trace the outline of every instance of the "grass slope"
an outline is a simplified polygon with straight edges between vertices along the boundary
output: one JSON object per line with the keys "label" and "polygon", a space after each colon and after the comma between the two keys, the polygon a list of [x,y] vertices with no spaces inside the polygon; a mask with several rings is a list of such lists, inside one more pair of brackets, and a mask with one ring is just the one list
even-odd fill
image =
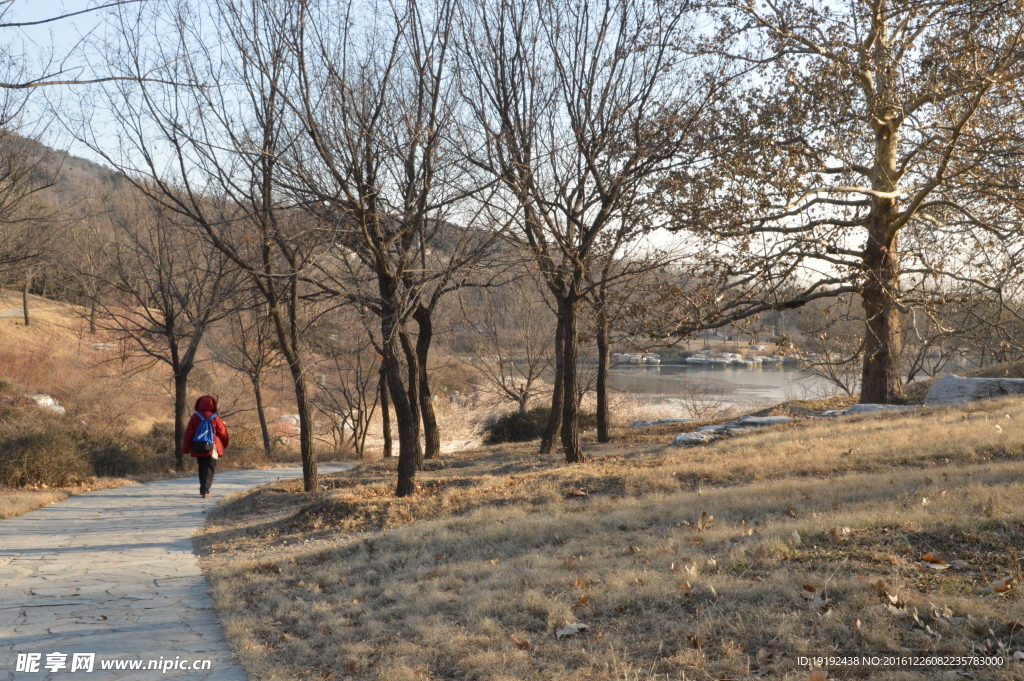
{"label": "grass slope", "polygon": [[[393,462],[375,462],[327,479],[324,493],[304,496],[297,481],[273,484],[219,506],[196,541],[225,628],[253,681],[280,679],[488,679],[808,679],[810,672],[796,663],[800,655],[1003,654],[1024,649],[1024,601],[1021,597],[1024,529],[1024,403],[1007,399],[951,409],[809,421],[691,449],[675,449],[649,439],[587,448],[593,462],[573,466],[534,454],[534,445],[495,447],[448,457],[421,474],[416,498],[392,498]],[[1007,661],[1004,665],[909,669],[890,667],[833,668],[829,678],[912,679],[1024,679],[1024,664]],[[554,632],[574,622],[588,625],[586,632],[558,641]],[[921,562],[926,554],[945,560],[946,569],[934,569]]]}

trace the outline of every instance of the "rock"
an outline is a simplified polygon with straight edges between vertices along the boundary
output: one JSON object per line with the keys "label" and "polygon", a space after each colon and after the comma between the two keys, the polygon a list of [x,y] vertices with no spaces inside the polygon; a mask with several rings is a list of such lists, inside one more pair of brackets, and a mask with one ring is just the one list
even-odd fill
{"label": "rock", "polygon": [[667,418],[653,421],[638,420],[631,423],[630,427],[634,429],[655,426],[683,423],[687,423],[699,420],[698,419],[686,418]]}
{"label": "rock", "polygon": [[732,437],[741,435],[760,430],[760,428],[756,427],[730,427],[724,434]]}
{"label": "rock", "polygon": [[793,422],[795,419],[784,416],[744,416],[732,422],[737,426],[745,428],[758,427],[766,427],[784,424]]}
{"label": "rock", "polygon": [[49,395],[41,394],[30,394],[25,396],[25,398],[32,401],[38,407],[51,411],[60,415],[64,415],[67,411],[64,407],[59,405],[57,400]]}
{"label": "rock", "polygon": [[793,422],[793,418],[782,416],[769,416],[763,417],[748,416],[723,423],[705,426],[692,432],[678,434],[673,441],[674,446],[690,446],[706,443],[725,436],[733,436],[745,434],[763,428]]}
{"label": "rock", "polygon": [[683,433],[676,435],[672,444],[675,446],[690,446],[707,443],[719,437],[717,433],[698,431]]}
{"label": "rock", "polygon": [[877,404],[855,404],[845,410],[845,414],[869,413],[887,411],[897,411],[915,409],[918,405],[899,405]]}
{"label": "rock", "polygon": [[836,417],[844,415],[848,412],[846,409],[834,409],[825,411],[820,415],[823,417]]}
{"label": "rock", "polygon": [[1024,394],[1024,379],[1002,378],[969,378],[952,375],[940,378],[933,382],[924,400],[924,405],[943,405],[960,404],[971,401],[1009,395]]}

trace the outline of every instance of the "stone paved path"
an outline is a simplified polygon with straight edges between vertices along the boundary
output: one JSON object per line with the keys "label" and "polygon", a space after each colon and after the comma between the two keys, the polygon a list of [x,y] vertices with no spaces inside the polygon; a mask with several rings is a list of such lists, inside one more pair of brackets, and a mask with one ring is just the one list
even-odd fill
{"label": "stone paved path", "polygon": [[[143,681],[162,678],[245,681],[245,674],[233,659],[207,593],[206,584],[192,549],[191,536],[215,503],[226,495],[279,479],[302,476],[299,468],[218,472],[211,499],[198,498],[198,482],[193,478],[162,481],[82,494],[17,518],[0,521],[0,681],[39,679],[70,679]],[[210,660],[209,670],[146,670],[149,660]],[[39,672],[16,672],[17,653],[41,653]],[[70,671],[74,653],[96,653],[94,672]],[[102,661],[142,661],[142,669],[102,670]],[[66,653],[66,667],[52,672],[45,668],[48,653]],[[323,465],[322,473],[339,469]]]}

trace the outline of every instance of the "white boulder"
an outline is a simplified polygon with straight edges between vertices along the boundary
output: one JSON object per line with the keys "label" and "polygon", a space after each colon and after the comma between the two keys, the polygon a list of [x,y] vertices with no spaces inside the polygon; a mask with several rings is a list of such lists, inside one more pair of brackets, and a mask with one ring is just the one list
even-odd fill
{"label": "white boulder", "polygon": [[64,415],[66,413],[66,409],[58,403],[56,399],[51,396],[43,394],[30,394],[25,396],[25,397],[33,402],[39,407],[51,411],[60,415]]}

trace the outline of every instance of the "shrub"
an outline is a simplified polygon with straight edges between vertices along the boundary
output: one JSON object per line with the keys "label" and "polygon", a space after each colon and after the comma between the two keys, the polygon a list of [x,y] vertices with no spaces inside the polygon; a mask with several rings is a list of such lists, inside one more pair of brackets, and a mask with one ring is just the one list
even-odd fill
{"label": "shrub", "polygon": [[164,458],[173,459],[175,454],[174,426],[173,422],[159,422],[153,424],[149,432],[142,439],[142,445],[150,451]]}
{"label": "shrub", "polygon": [[[509,442],[524,442],[541,438],[550,416],[550,407],[546,406],[532,408],[524,414],[518,411],[505,414],[488,420],[484,425],[485,444],[495,444]],[[596,415],[592,413],[580,412],[580,430],[591,430],[596,428]]]}
{"label": "shrub", "polygon": [[80,447],[86,454],[92,465],[96,476],[123,477],[162,470],[161,460],[167,458],[149,450],[140,443],[135,441],[119,439],[111,436],[94,436],[86,435],[80,443]]}
{"label": "shrub", "polygon": [[0,437],[0,483],[13,487],[40,486],[58,487],[78,482],[93,475],[91,463],[70,434],[56,429],[49,429],[44,431]]}

